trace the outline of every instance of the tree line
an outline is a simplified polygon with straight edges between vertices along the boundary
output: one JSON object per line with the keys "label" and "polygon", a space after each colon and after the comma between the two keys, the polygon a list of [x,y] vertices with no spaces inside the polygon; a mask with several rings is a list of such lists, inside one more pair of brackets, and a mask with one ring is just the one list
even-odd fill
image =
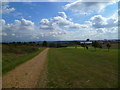
{"label": "tree line", "polygon": [[[82,43],[78,42],[80,41],[68,41],[68,43],[64,43],[50,42],[44,41],[40,44],[35,42],[14,42],[6,43],[2,43],[4,46],[4,44],[18,46],[24,45],[31,46],[36,46],[49,47],[59,48],[63,47],[74,46],[76,48],[79,46],[83,47],[85,47],[83,48],[88,50],[89,48],[89,46],[86,42]],[[98,48],[103,48],[102,42],[101,44],[99,41],[92,41],[91,47],[92,45],[95,49],[96,50]],[[107,48],[108,48],[108,52],[111,47],[111,43],[109,42],[107,42],[105,43]],[[89,39],[85,40],[88,41],[89,41]]]}
{"label": "tree line", "polygon": [[[68,43],[67,44],[63,43],[48,43],[47,41],[43,41],[42,46],[45,47],[56,47],[57,48],[71,46],[71,45],[75,46],[76,49],[79,45],[80,46],[85,47],[83,48],[88,50],[89,49],[89,45],[86,44],[88,43],[83,42],[85,43],[81,43],[78,41],[71,41]],[[97,41],[92,41],[92,45],[95,49],[95,52],[97,48],[103,48],[103,47],[102,43],[101,43]],[[111,43],[109,42],[107,42],[105,43],[107,48],[108,48],[108,52],[111,46]],[[85,40],[88,41],[88,40],[89,39]]]}
{"label": "tree line", "polygon": [[[103,48],[102,43],[101,43],[97,41],[92,41],[92,45],[95,49],[95,52],[97,48]],[[85,43],[81,44],[82,48],[83,46],[85,50],[86,47],[87,51],[89,49],[88,45],[84,42]],[[105,43],[108,50],[108,52],[111,47],[111,43],[109,42],[107,42]]]}

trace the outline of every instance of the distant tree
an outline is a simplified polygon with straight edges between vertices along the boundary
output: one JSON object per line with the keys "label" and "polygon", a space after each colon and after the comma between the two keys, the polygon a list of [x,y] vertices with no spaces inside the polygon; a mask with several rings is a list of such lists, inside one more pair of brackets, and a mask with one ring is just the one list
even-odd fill
{"label": "distant tree", "polygon": [[95,49],[95,51],[98,46],[99,48],[99,42],[98,41],[94,41],[93,40],[92,45]]}
{"label": "distant tree", "polygon": [[88,51],[88,46],[86,44],[86,48]]}
{"label": "distant tree", "polygon": [[57,44],[55,43],[49,43],[49,47],[56,47]]}
{"label": "distant tree", "polygon": [[61,44],[60,47],[67,47],[69,45],[65,43],[59,43]]}
{"label": "distant tree", "polygon": [[76,49],[78,46],[79,44],[80,46],[80,42],[79,41],[75,41]]}
{"label": "distant tree", "polygon": [[57,43],[57,48],[61,47],[61,43]]}
{"label": "distant tree", "polygon": [[48,42],[47,41],[43,41],[42,46],[47,47],[48,46]]}
{"label": "distant tree", "polygon": [[107,42],[106,47],[107,45],[108,50],[108,52],[111,46],[110,42]]}
{"label": "distant tree", "polygon": [[11,45],[14,45],[16,47],[18,45],[17,42],[12,42]]}
{"label": "distant tree", "polygon": [[85,47],[88,51],[88,46],[84,41],[83,46],[85,50]]}
{"label": "distant tree", "polygon": [[99,48],[102,48],[102,44],[99,43]]}
{"label": "distant tree", "polygon": [[75,47],[76,49],[79,44],[80,46],[80,42],[78,41],[74,41]]}
{"label": "distant tree", "polygon": [[83,45],[84,49],[85,49],[87,45],[84,41]]}
{"label": "distant tree", "polygon": [[86,39],[86,41],[90,41],[90,39]]}

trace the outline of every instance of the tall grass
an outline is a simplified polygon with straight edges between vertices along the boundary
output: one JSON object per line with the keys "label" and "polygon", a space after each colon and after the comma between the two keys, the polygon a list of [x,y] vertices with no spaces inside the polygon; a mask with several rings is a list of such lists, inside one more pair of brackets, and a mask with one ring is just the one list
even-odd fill
{"label": "tall grass", "polygon": [[2,48],[2,73],[4,74],[9,71],[13,69],[17,66],[29,60],[40,53],[44,48],[39,47],[27,46],[15,46],[3,45]]}

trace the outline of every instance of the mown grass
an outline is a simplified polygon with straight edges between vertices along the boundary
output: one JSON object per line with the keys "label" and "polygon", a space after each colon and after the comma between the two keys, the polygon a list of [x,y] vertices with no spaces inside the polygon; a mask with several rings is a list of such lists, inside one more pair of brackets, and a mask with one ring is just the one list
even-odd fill
{"label": "mown grass", "polygon": [[26,46],[15,46],[3,45],[2,48],[2,74],[4,74],[9,71],[13,69],[17,66],[29,60],[37,55],[42,51],[45,49],[43,48],[38,47]]}
{"label": "mown grass", "polygon": [[48,57],[48,64],[47,62],[48,69],[47,82],[47,86],[45,87],[54,88],[114,88],[118,86],[118,49],[110,49],[110,50],[109,53],[107,49],[97,49],[97,51],[95,51],[95,49],[91,47],[89,50],[84,50],[84,48],[77,48],[77,49],[70,47],[67,48],[53,48],[49,50]]}

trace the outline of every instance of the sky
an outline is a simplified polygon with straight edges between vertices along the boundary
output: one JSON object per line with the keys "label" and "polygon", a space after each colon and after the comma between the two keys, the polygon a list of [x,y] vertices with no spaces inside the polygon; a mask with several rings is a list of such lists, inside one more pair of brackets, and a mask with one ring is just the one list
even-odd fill
{"label": "sky", "polygon": [[0,13],[2,16],[2,18],[0,18],[0,27],[2,27],[0,31],[1,31],[0,36],[2,37],[2,41],[6,42],[7,41],[45,41],[43,40],[49,41],[70,40],[85,40],[88,38],[92,40],[116,39],[118,39],[118,13],[119,11],[118,6],[118,2],[115,1],[117,0],[113,0],[109,2],[82,2],[82,0],[77,0],[73,2],[2,2],[2,6],[0,9]]}

